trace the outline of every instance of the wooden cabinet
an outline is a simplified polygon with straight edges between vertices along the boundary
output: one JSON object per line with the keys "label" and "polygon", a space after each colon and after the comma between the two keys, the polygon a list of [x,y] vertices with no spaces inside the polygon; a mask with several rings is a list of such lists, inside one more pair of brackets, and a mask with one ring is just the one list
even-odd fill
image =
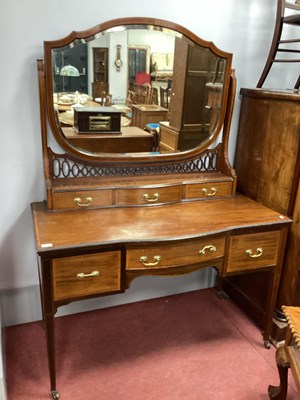
{"label": "wooden cabinet", "polygon": [[[282,319],[281,305],[300,305],[300,189],[299,185],[300,167],[300,99],[298,94],[286,91],[271,91],[259,89],[241,89],[242,102],[235,160],[235,169],[238,177],[237,190],[243,194],[293,219],[293,223],[289,233],[275,315],[278,319]],[[247,277],[239,276],[226,281],[226,289],[257,322],[262,324],[266,308],[266,287],[269,275],[255,274]],[[273,336],[276,340],[284,340],[284,330],[281,323],[274,321]]]}
{"label": "wooden cabinet", "polygon": [[93,47],[93,67],[94,75],[92,85],[92,92],[93,98],[103,98],[103,91],[107,95],[109,91],[108,76],[108,48],[103,48]]}
{"label": "wooden cabinet", "polygon": [[191,42],[187,40],[175,40],[174,67],[169,109],[169,130],[173,131],[175,137],[178,133],[178,138],[175,150],[185,150],[193,148],[206,139],[214,128],[220,106],[220,98],[222,85],[212,83],[216,77],[216,71],[219,60],[204,49],[196,46]]}
{"label": "wooden cabinet", "polygon": [[167,121],[168,110],[160,106],[155,105],[139,104],[132,104],[132,119],[131,126],[135,126],[144,129],[148,123],[158,123],[162,121]]}

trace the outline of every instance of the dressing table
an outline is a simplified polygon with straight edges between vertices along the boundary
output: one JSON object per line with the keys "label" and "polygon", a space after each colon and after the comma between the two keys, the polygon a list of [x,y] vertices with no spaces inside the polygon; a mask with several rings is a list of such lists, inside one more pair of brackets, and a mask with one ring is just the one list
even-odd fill
{"label": "dressing table", "polygon": [[[217,48],[213,43],[204,41],[182,26],[166,21],[149,18],[124,18],[107,22],[86,31],[74,32],[61,40],[44,42],[45,60],[38,60],[39,87],[42,141],[46,187],[46,201],[32,204],[32,210],[38,259],[43,319],[45,327],[52,399],[60,398],[56,386],[55,349],[55,315],[57,308],[73,301],[122,292],[128,289],[132,280],[142,275],[176,275],[189,273],[201,268],[214,267],[218,273],[218,293],[222,293],[222,278],[254,271],[270,271],[270,279],[266,291],[268,299],[263,335],[264,345],[268,347],[272,317],[280,278],[287,231],[291,221],[286,217],[236,192],[236,175],[229,162],[227,154],[228,140],[236,87],[234,74],[231,68],[232,55]],[[184,150],[152,152],[123,152],[120,144],[120,153],[108,153],[73,144],[59,123],[53,103],[55,83],[55,54],[61,49],[85,42],[89,50],[94,46],[102,47],[101,38],[111,45],[112,58],[116,43],[128,41],[132,30],[139,31],[139,35],[157,35],[159,39],[186,49],[183,53],[175,52],[174,69],[179,57],[184,58],[187,70],[184,89],[177,86],[175,75],[170,98],[170,121],[168,129],[180,137]],[[203,107],[193,122],[184,106],[198,101]],[[209,101],[210,86],[218,84],[218,101]],[[56,152],[49,146],[50,136],[62,149]],[[198,68],[194,68],[200,53],[204,56]],[[115,73],[120,74],[126,62],[123,58],[122,67]],[[178,120],[171,112],[181,114]],[[188,55],[197,53],[197,58]],[[201,89],[196,85],[201,81]]]}

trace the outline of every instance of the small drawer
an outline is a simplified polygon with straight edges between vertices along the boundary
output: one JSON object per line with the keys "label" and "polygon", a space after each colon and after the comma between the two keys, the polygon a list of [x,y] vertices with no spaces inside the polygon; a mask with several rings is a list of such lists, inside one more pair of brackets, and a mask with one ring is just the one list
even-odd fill
{"label": "small drawer", "polygon": [[125,205],[146,204],[152,205],[157,204],[181,201],[182,197],[182,185],[173,185],[175,186],[159,187],[155,187],[124,189],[116,189],[116,205],[121,206]]}
{"label": "small drawer", "polygon": [[150,246],[146,248],[132,248],[127,250],[126,270],[135,270],[154,269],[174,267],[195,264],[225,256],[224,255],[225,243],[225,238],[221,237],[202,240],[195,240],[186,242],[154,246]]}
{"label": "small drawer", "polygon": [[268,267],[276,264],[280,237],[280,231],[273,232],[266,232],[236,236],[232,236],[230,239],[229,253],[227,267],[227,273],[231,273],[250,270],[254,270],[260,268]]}
{"label": "small drawer", "polygon": [[188,199],[211,198],[223,196],[230,196],[232,193],[232,182],[208,182],[204,183],[186,184],[186,193],[185,197]]}
{"label": "small drawer", "polygon": [[67,257],[57,259],[53,259],[52,264],[53,288],[53,296],[54,300],[72,299],[77,297],[119,291],[121,290],[121,256],[120,251],[112,251],[110,252],[96,253],[84,255]]}
{"label": "small drawer", "polygon": [[53,193],[53,208],[57,210],[60,209],[82,208],[82,209],[108,206],[112,205],[112,190],[95,190],[93,191],[73,191],[59,192]]}

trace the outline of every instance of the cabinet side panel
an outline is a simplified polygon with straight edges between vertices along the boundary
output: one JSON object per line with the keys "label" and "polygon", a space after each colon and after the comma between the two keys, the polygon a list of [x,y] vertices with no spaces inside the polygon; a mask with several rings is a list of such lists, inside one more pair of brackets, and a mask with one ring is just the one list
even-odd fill
{"label": "cabinet side panel", "polygon": [[260,99],[253,97],[245,97],[243,100],[236,154],[235,168],[238,176],[238,191],[249,196],[275,210],[284,214],[288,214],[296,164],[297,160],[300,134],[299,130],[300,118],[300,103],[291,101],[271,99]]}

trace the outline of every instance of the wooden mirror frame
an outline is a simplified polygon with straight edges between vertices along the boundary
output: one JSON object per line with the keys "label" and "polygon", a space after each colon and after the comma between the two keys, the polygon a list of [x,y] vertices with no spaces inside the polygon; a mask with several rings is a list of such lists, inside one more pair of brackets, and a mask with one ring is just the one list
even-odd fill
{"label": "wooden mirror frame", "polygon": [[[47,137],[46,114],[47,116],[51,130],[57,142],[68,155],[82,161],[96,163],[96,164],[131,165],[135,166],[149,164],[154,165],[169,162],[173,163],[195,158],[208,149],[211,144],[215,142],[224,124],[228,110],[228,103],[230,83],[232,55],[217,48],[212,42],[208,42],[203,40],[187,29],[177,24],[165,20],[150,18],[137,17],[133,18],[121,18],[102,23],[90,29],[78,32],[74,31],[70,34],[62,39],[44,42],[44,53],[45,57],[44,64],[41,60],[38,62],[42,121],[42,130],[44,142],[47,142]],[[176,31],[202,47],[210,49],[215,55],[223,58],[227,61],[224,73],[223,92],[220,112],[218,124],[208,139],[198,147],[193,149],[175,153],[148,155],[133,153],[129,155],[121,153],[120,154],[104,153],[91,153],[72,146],[64,136],[58,123],[53,105],[52,49],[65,46],[77,39],[83,39],[119,25],[151,25]],[[43,110],[43,104],[47,105]],[[44,149],[48,146],[44,143]]]}

